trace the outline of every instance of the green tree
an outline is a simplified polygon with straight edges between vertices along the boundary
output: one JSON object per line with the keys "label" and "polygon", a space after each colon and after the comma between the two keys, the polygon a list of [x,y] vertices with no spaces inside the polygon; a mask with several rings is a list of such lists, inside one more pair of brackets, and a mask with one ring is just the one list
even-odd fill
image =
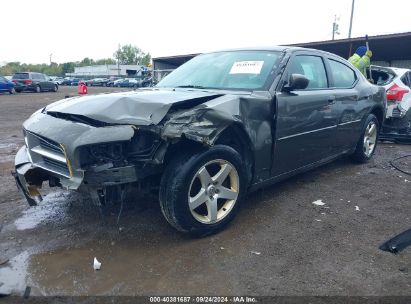
{"label": "green tree", "polygon": [[87,57],[85,57],[79,64],[79,66],[90,66],[95,64],[94,60]]}
{"label": "green tree", "polygon": [[139,48],[130,44],[126,44],[128,45],[119,46],[119,48],[113,55],[116,60],[121,64],[146,64],[147,60],[149,64],[151,59],[151,55],[149,53],[145,53]]}
{"label": "green tree", "polygon": [[74,62],[66,62],[62,64],[62,74],[65,75],[67,73],[72,73],[74,72],[75,64]]}
{"label": "green tree", "polygon": [[142,59],[140,64],[147,66],[150,64],[151,64],[151,57],[150,53],[148,53],[144,55]]}
{"label": "green tree", "polygon": [[95,61],[95,64],[98,65],[105,65],[116,64],[116,61],[114,59],[110,58],[106,58],[102,59],[99,59]]}

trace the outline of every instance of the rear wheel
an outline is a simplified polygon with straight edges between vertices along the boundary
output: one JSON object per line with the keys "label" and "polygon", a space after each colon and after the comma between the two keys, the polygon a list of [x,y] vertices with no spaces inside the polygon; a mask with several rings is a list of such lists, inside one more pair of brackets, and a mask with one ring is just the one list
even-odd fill
{"label": "rear wheel", "polygon": [[9,93],[11,94],[15,94],[16,92],[15,88],[14,87],[10,89]]}
{"label": "rear wheel", "polygon": [[55,84],[53,88],[53,92],[57,92],[58,90],[58,85]]}
{"label": "rear wheel", "polygon": [[375,151],[377,143],[379,130],[379,122],[374,114],[369,114],[366,120],[365,125],[363,129],[362,134],[357,144],[355,152],[351,156],[353,160],[362,163],[367,162],[373,155]]}
{"label": "rear wheel", "polygon": [[41,88],[38,84],[35,88],[35,92],[38,93],[42,92],[41,91]]}
{"label": "rear wheel", "polygon": [[235,150],[228,146],[218,145],[204,151],[196,152],[191,155],[180,156],[170,162],[163,175],[160,188],[160,203],[163,214],[169,223],[179,231],[203,236],[218,231],[233,219],[239,208],[241,199],[245,191],[245,173],[240,156]]}

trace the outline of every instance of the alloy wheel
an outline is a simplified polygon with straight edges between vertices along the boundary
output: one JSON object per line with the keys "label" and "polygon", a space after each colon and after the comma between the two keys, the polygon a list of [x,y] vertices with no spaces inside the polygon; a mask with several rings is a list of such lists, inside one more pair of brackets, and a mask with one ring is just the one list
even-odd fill
{"label": "alloy wheel", "polygon": [[368,157],[370,157],[374,151],[376,145],[377,135],[377,126],[375,122],[374,121],[370,121],[366,128],[364,136],[364,141],[363,148],[364,154]]}
{"label": "alloy wheel", "polygon": [[190,184],[188,196],[188,202],[191,213],[195,219],[204,224],[213,224],[219,222],[228,215],[233,208],[237,201],[239,192],[239,176],[237,171],[233,165],[226,160],[217,159],[209,162],[202,166],[195,174]]}

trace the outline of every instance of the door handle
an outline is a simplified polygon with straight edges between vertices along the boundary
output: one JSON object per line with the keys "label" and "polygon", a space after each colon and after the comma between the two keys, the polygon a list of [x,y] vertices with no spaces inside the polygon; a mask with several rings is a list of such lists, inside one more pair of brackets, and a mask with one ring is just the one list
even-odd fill
{"label": "door handle", "polygon": [[329,96],[327,100],[328,100],[328,103],[333,104],[331,103],[335,103],[336,99],[336,97],[334,96]]}

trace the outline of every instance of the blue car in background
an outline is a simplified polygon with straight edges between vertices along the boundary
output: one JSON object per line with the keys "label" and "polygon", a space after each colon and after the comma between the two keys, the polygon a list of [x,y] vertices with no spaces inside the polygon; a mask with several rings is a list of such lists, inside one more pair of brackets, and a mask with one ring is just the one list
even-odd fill
{"label": "blue car in background", "polygon": [[4,77],[2,76],[0,76],[0,92],[8,92],[11,94],[15,94],[16,92],[15,88],[15,84]]}

